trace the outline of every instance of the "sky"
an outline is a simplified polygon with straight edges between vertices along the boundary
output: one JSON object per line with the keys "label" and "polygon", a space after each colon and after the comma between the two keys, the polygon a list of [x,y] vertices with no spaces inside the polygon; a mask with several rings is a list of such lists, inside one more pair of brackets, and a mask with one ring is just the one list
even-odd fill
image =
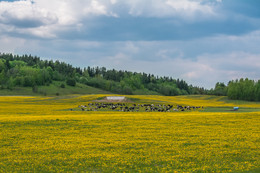
{"label": "sky", "polygon": [[100,66],[109,69],[126,70],[136,72],[143,72],[161,76],[167,76],[184,80],[189,84],[209,89],[214,87],[217,82],[222,82],[226,84],[231,80],[247,78],[256,80],[260,79],[260,0],[254,0],[54,0],[11,0],[7,1],[0,1],[0,52],[18,54],[18,55],[29,54],[40,57],[43,59],[64,61],[74,66],[83,68],[89,66],[93,67]]}

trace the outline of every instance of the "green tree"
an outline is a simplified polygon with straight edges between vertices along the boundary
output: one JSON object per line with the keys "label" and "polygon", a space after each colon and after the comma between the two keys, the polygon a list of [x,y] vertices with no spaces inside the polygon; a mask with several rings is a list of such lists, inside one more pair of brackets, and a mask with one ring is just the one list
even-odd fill
{"label": "green tree", "polygon": [[49,74],[50,78],[50,80],[53,79],[53,73],[54,73],[53,69],[49,66],[46,68]]}
{"label": "green tree", "polygon": [[11,65],[8,59],[7,61],[6,59],[5,64],[6,68],[8,71],[11,67]]}
{"label": "green tree", "polygon": [[243,81],[242,86],[242,100],[246,100],[251,101],[255,100],[254,91],[255,93],[254,89],[255,91],[254,85],[254,81],[252,80],[250,80],[247,78]]}
{"label": "green tree", "polygon": [[6,67],[4,62],[2,62],[4,61],[0,59],[0,74],[3,70],[4,72]]}
{"label": "green tree", "polygon": [[227,88],[225,84],[223,83],[217,82],[215,86],[214,91],[213,90],[214,95],[223,96],[227,95]]}
{"label": "green tree", "polygon": [[72,86],[76,86],[76,80],[72,78],[68,78],[70,79],[67,79],[66,83],[68,84],[66,85]]}
{"label": "green tree", "polygon": [[5,75],[5,73],[3,69],[1,73],[0,71],[0,84],[2,88],[3,86],[6,82],[5,78],[6,80]]}
{"label": "green tree", "polygon": [[31,87],[35,84],[34,83],[32,76],[26,76],[25,75],[24,80],[23,86],[26,87]]}
{"label": "green tree", "polygon": [[10,77],[8,81],[7,82],[7,88],[11,90],[12,90],[15,85],[15,79],[14,81],[13,77]]}
{"label": "green tree", "polygon": [[259,79],[255,85],[255,89],[254,93],[255,97],[255,101],[260,101],[260,81]]}

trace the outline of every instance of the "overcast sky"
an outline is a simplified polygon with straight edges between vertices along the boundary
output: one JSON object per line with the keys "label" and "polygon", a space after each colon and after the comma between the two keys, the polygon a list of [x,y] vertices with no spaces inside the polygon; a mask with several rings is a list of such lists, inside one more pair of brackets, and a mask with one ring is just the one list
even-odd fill
{"label": "overcast sky", "polygon": [[25,54],[30,54],[38,56],[44,59],[51,59],[64,61],[78,67],[95,66],[103,66],[109,69],[125,70],[150,73],[161,76],[169,76],[182,79],[193,85],[208,88],[214,87],[217,82],[228,82],[229,80],[241,78],[260,79],[260,0],[254,0],[33,0],[0,1],[0,52],[4,53]]}

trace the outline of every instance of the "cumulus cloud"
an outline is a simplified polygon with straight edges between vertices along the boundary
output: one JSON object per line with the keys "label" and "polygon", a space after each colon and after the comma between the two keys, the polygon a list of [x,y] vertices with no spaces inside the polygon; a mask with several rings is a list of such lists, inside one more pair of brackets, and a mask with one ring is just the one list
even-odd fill
{"label": "cumulus cloud", "polygon": [[54,35],[51,30],[53,25],[55,25],[58,21],[58,20],[57,16],[46,9],[40,8],[34,5],[34,3],[28,0],[26,1],[3,2],[0,2],[0,22],[2,30],[0,32],[7,34],[19,35],[19,34],[39,36],[40,37],[53,37]]}
{"label": "cumulus cloud", "polygon": [[[83,10],[84,13],[82,14],[89,15],[98,15],[96,16],[102,15],[116,17],[117,17],[119,16],[111,11],[113,10],[108,10],[110,4],[104,4],[100,2],[97,0],[92,0],[89,5],[88,3],[85,8]],[[111,1],[111,4],[115,4],[117,2],[115,1]]]}
{"label": "cumulus cloud", "polygon": [[[66,37],[78,37],[75,39],[106,40],[161,40],[168,40],[197,37],[211,35],[219,32],[224,33],[236,32],[240,33],[249,30],[254,26],[257,27],[257,22],[251,22],[253,26],[244,24],[242,28],[240,23],[226,20],[225,15],[221,15],[217,4],[222,2],[217,0],[212,1],[206,0],[77,0],[73,1],[69,0],[57,0],[53,1],[49,0],[21,0],[12,2],[0,1],[0,21],[2,33],[4,29],[6,34],[12,34],[21,37],[26,37],[30,36],[44,38],[52,38],[66,39]],[[230,25],[234,25],[235,31],[231,31],[224,27],[218,27],[223,21]],[[217,21],[214,25],[212,21]],[[193,28],[192,33],[190,28]]]}
{"label": "cumulus cloud", "polygon": [[166,3],[168,5],[174,9],[176,11],[181,14],[185,14],[185,13],[190,16],[197,12],[203,13],[206,14],[213,14],[213,7],[209,5],[205,4],[200,4],[202,3],[198,1],[180,0],[167,0]]}
{"label": "cumulus cloud", "polygon": [[56,34],[63,30],[73,30],[72,28],[80,30],[81,27],[90,27],[96,23],[96,17],[105,16],[115,18],[121,17],[127,14],[134,17],[138,16],[143,17],[169,17],[177,16],[181,18],[192,18],[198,13],[208,16],[214,14],[214,6],[207,3],[203,3],[205,0],[144,0],[78,0],[74,1],[66,0],[57,0],[53,1],[49,0],[22,0],[13,2],[1,1],[0,4],[0,23],[6,25],[5,27],[12,26],[14,27],[12,32],[16,32],[20,34],[26,33],[27,28],[27,34],[31,34],[35,36],[53,38],[58,35]]}
{"label": "cumulus cloud", "polygon": [[9,25],[13,25],[19,27],[26,28],[30,28],[37,27],[45,25],[49,25],[57,22],[57,20],[56,16],[49,12],[48,10],[35,7],[31,1],[16,1],[14,2],[0,2],[0,22]]}
{"label": "cumulus cloud", "polygon": [[4,29],[2,30],[13,29],[9,32],[14,33],[37,36],[43,38],[53,38],[57,36],[56,33],[67,29],[76,28],[82,26],[82,20],[92,15],[96,15],[117,16],[111,12],[107,11],[107,7],[103,3],[96,0],[91,0],[85,1],[81,0],[75,1],[69,1],[57,0],[53,1],[49,0],[37,0],[33,1],[27,0],[20,0],[22,1],[6,2],[4,1],[0,2],[0,22]]}
{"label": "cumulus cloud", "polygon": [[133,0],[124,2],[130,7],[129,14],[136,16],[158,17],[166,17],[177,16],[181,18],[186,19],[194,18],[194,14],[195,16],[198,13],[203,14],[207,16],[211,15],[215,15],[214,9],[213,5],[208,3],[207,4],[205,0],[196,0],[198,1],[190,0],[141,0],[143,1],[137,0]]}

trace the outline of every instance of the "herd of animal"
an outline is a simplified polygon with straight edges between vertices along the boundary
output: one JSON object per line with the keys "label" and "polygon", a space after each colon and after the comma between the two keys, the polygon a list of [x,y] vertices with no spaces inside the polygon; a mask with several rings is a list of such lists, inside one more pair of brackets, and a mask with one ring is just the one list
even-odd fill
{"label": "herd of animal", "polygon": [[89,103],[86,105],[79,105],[78,108],[82,111],[109,111],[107,110],[112,111],[133,112],[165,112],[184,111],[189,111],[201,109],[204,107],[198,106],[186,106],[176,105],[176,106],[169,104],[138,104],[120,103]]}

